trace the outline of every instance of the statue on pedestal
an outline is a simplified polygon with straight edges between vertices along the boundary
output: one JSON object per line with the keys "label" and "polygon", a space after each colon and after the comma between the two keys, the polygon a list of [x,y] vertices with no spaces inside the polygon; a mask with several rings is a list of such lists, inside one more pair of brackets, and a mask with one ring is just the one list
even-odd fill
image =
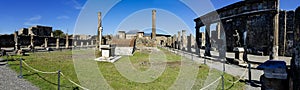
{"label": "statue on pedestal", "polygon": [[239,30],[235,30],[235,34],[233,34],[233,36],[235,40],[235,47],[237,47],[241,46],[240,41],[240,37],[238,31]]}

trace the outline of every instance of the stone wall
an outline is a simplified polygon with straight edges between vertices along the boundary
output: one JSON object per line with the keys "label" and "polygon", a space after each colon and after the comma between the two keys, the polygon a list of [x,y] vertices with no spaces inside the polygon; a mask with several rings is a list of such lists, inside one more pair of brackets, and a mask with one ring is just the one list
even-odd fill
{"label": "stone wall", "polygon": [[294,28],[295,12],[293,11],[287,11],[286,16],[286,25],[287,23],[286,28],[286,42],[285,42],[286,44],[285,49],[286,47],[285,52],[285,54],[283,55],[288,56],[292,56],[292,50],[293,44],[294,34],[293,32]]}
{"label": "stone wall", "polygon": [[132,56],[134,51],[134,47],[116,47],[115,50],[115,55],[125,55]]}
{"label": "stone wall", "polygon": [[[45,39],[47,38],[48,40],[47,44],[48,44],[47,46],[49,47],[56,46],[56,42],[57,38],[53,37],[46,37],[33,36],[33,42],[34,46],[41,46],[45,44]],[[13,47],[15,46],[14,35],[0,35],[0,46],[3,47]],[[31,36],[18,36],[19,38],[19,40],[18,40],[21,46],[25,47],[31,45]],[[61,46],[65,46],[66,40],[65,38],[59,38],[60,47]],[[69,43],[73,43],[73,40],[72,39],[68,39]],[[72,44],[69,44],[69,46],[72,46]],[[90,40],[85,40],[88,41],[92,41]]]}

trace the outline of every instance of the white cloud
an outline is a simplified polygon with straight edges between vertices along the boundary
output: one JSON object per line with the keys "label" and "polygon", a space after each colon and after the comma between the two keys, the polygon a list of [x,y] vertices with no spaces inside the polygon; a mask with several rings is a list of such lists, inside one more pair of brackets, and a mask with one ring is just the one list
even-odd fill
{"label": "white cloud", "polygon": [[74,8],[80,10],[84,7],[76,0],[71,0]]}
{"label": "white cloud", "polygon": [[69,19],[71,17],[67,16],[63,15],[64,16],[58,16],[57,19]]}
{"label": "white cloud", "polygon": [[27,21],[24,23],[24,25],[29,26],[42,25],[44,24],[34,23],[37,22],[42,19],[42,16],[41,15],[37,15],[35,16],[34,16],[25,20]]}
{"label": "white cloud", "polygon": [[37,21],[43,18],[41,17],[43,16],[38,15],[33,17],[32,17],[27,20],[32,21]]}

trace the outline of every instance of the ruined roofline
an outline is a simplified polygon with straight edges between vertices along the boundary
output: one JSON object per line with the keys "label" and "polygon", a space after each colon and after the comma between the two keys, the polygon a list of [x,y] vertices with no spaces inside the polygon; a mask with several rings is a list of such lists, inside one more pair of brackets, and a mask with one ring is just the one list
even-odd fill
{"label": "ruined roofline", "polygon": [[[229,10],[231,10],[237,7],[241,7],[247,5],[247,4],[260,3],[264,2],[264,0],[243,0],[245,1],[240,1],[226,6],[216,10],[212,11],[201,16],[193,20],[196,21],[200,21],[202,17],[203,18],[206,17],[210,17],[210,16],[215,14],[218,13]],[[268,0],[268,2],[273,1],[279,1],[277,0]]]}

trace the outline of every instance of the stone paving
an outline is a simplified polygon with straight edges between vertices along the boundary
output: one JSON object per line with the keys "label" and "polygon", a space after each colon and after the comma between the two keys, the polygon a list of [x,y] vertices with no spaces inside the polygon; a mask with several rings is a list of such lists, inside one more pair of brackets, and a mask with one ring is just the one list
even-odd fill
{"label": "stone paving", "polygon": [[39,90],[39,88],[38,88],[29,82],[23,79],[21,79],[17,77],[18,75],[17,73],[9,68],[8,65],[0,65],[0,89],[3,90]]}
{"label": "stone paving", "polygon": [[[209,67],[214,68],[221,71],[223,70],[223,63],[219,62],[221,61],[207,59],[199,57],[200,56],[193,53],[193,54],[186,52],[176,50],[174,51],[170,49],[167,49],[170,51],[178,54],[179,55],[180,55],[193,60],[199,63],[206,63]],[[241,79],[244,80],[248,80],[248,72],[247,68],[241,67],[237,65],[229,64],[225,64],[225,72],[234,76],[242,76],[242,75],[245,70],[247,70],[246,75],[243,76],[245,77]],[[260,81],[260,77],[263,73],[263,71],[255,69],[251,69],[251,75],[252,81]],[[260,85],[258,84],[254,86],[253,86],[246,84],[245,90],[261,90]],[[200,50],[201,55],[203,55],[204,51],[205,50]],[[215,55],[215,53],[216,52],[212,51],[212,55]],[[234,57],[234,54],[233,55]]]}

